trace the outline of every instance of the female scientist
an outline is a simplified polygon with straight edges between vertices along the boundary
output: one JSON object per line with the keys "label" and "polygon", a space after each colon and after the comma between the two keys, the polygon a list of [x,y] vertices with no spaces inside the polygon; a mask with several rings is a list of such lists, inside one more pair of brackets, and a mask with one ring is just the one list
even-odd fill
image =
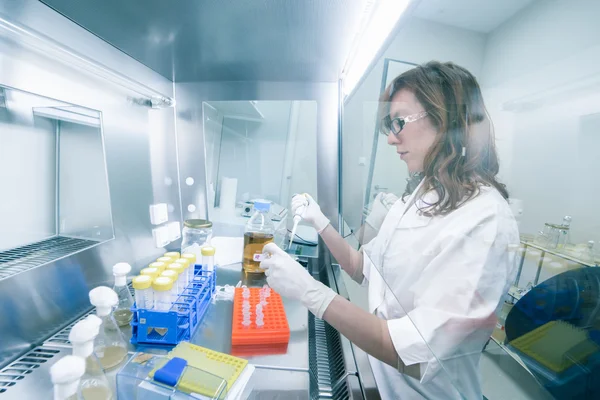
{"label": "female scientist", "polygon": [[469,71],[452,63],[430,62],[403,73],[394,80],[382,95],[379,113],[382,118],[382,132],[408,167],[411,176],[404,196],[393,203],[374,238],[359,251],[354,250],[334,229],[311,196],[296,196],[292,201],[292,212],[309,202],[301,217],[314,226],[341,267],[357,282],[368,282],[368,312],[353,304],[310,276],[304,268],[273,243],[264,247],[268,257],[260,266],[266,270],[268,284],[282,295],[299,300],[316,316],[323,319],[367,353],[382,399],[482,399],[478,359],[496,323],[495,314],[513,276],[515,254],[519,241],[517,226],[509,208],[507,190],[496,178],[499,169],[493,134],[478,83]]}

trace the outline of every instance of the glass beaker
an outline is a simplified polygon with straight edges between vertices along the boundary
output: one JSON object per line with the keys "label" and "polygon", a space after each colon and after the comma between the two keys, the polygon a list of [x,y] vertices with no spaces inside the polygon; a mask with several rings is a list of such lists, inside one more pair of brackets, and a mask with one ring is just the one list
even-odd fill
{"label": "glass beaker", "polygon": [[545,223],[543,230],[539,232],[534,241],[534,243],[542,247],[552,249],[557,247],[559,239],[559,229],[560,225],[553,224],[549,223]]}

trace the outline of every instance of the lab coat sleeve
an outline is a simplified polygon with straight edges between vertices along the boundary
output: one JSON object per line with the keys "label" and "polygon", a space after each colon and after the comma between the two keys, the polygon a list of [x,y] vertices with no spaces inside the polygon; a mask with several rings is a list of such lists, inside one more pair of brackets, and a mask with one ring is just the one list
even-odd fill
{"label": "lab coat sleeve", "polygon": [[[514,257],[508,250],[509,243],[518,239],[516,226],[509,216],[503,217],[490,208],[479,213],[471,213],[459,223],[442,230],[434,240],[439,241],[439,252],[428,263],[419,278],[410,289],[414,294],[414,307],[406,316],[388,321],[388,329],[397,353],[406,366],[422,362],[422,382],[429,381],[440,369],[440,365],[458,357],[466,357],[480,354],[496,323],[495,312],[505,291],[514,267]],[[472,214],[479,215],[479,218],[472,218]]]}
{"label": "lab coat sleeve", "polygon": [[372,258],[373,250],[375,244],[376,238],[370,242],[363,246],[360,249],[363,254],[363,260],[362,271],[363,277],[361,285],[365,286],[368,282],[370,277],[371,272],[371,268],[373,264]]}

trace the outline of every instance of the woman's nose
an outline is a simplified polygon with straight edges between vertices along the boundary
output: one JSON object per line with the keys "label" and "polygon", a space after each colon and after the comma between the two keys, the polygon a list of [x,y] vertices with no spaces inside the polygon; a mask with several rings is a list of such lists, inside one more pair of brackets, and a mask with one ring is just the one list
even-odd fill
{"label": "woman's nose", "polygon": [[394,134],[390,132],[390,133],[387,137],[387,143],[390,145],[396,145],[400,143],[400,138]]}

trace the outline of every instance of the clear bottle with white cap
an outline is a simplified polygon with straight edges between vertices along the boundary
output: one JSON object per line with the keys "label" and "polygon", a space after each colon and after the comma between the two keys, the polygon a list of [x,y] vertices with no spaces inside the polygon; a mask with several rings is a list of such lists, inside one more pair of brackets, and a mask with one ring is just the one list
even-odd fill
{"label": "clear bottle with white cap", "polygon": [[111,313],[113,307],[117,305],[118,301],[118,297],[114,290],[107,287],[101,286],[90,291],[89,296],[91,304],[96,307],[96,313],[101,321],[99,328],[99,332],[94,341],[94,351],[98,357],[104,369],[108,370],[120,364],[126,358],[127,352],[127,344]]}
{"label": "clear bottle with white cap", "polygon": [[74,356],[80,357],[85,360],[85,374],[80,378],[79,391],[83,400],[109,400],[113,398],[113,394],[111,390],[102,365],[94,352],[94,340],[98,335],[101,321],[96,315],[90,315],[89,317],[76,323],[71,330],[69,336],[69,340],[72,344]]}
{"label": "clear bottle with white cap", "polygon": [[69,355],[57,361],[50,369],[50,374],[53,385],[54,400],[78,400],[78,390],[80,381],[85,372],[85,360],[80,357]]}
{"label": "clear bottle with white cap", "polygon": [[131,309],[133,306],[133,298],[127,285],[127,274],[129,274],[131,270],[131,266],[127,263],[118,263],[113,266],[113,274],[115,278],[115,283],[113,289],[118,294],[118,304],[116,309],[114,312],[114,318],[119,326],[126,326],[130,324],[133,315]]}

